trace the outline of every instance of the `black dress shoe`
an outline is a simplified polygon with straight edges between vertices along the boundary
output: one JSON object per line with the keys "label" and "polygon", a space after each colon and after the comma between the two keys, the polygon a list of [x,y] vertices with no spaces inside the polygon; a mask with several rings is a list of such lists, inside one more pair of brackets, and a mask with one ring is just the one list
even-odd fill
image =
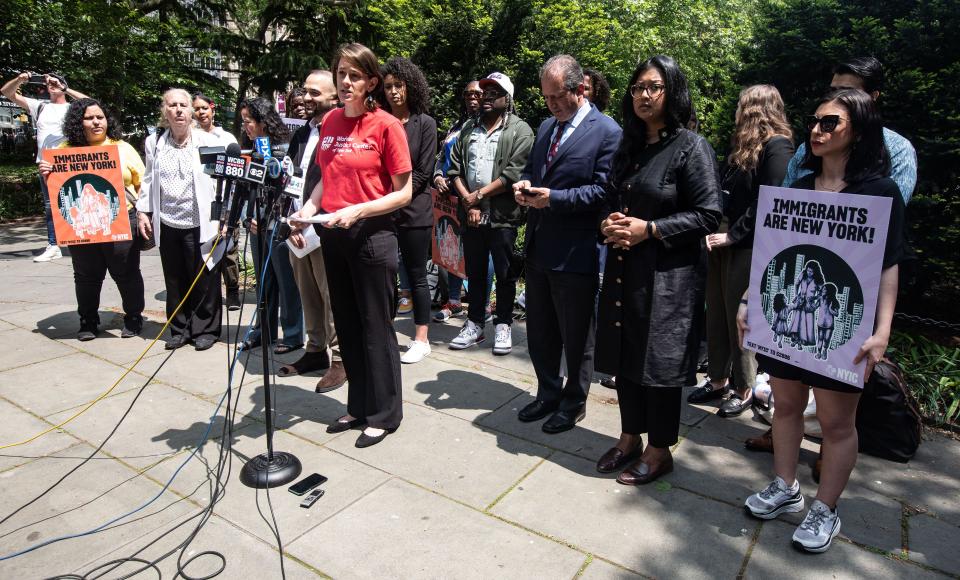
{"label": "black dress shoe", "polygon": [[555,434],[570,430],[580,421],[585,417],[585,405],[573,410],[561,410],[554,413],[552,417],[543,424],[542,429],[545,433]]}
{"label": "black dress shoe", "polygon": [[631,452],[626,453],[616,446],[607,451],[598,461],[596,467],[597,471],[601,473],[610,473],[620,470],[631,461],[639,457],[642,452],[643,447],[642,443]]}
{"label": "black dress shoe", "polygon": [[616,383],[616,377],[603,377],[600,381],[600,385],[607,388],[615,389],[617,388]]}
{"label": "black dress shoe", "polygon": [[195,351],[203,351],[209,349],[218,341],[217,337],[211,336],[202,336],[194,340]]}
{"label": "black dress shoe", "polygon": [[536,400],[526,406],[518,412],[518,419],[523,422],[530,422],[537,421],[544,418],[548,415],[554,412],[557,408],[558,404],[549,404],[539,400]]}
{"label": "black dress shoe", "polygon": [[348,421],[341,421],[342,417],[326,428],[326,433],[333,434],[343,432],[352,429],[366,426],[366,419],[355,419]]}
{"label": "black dress shoe", "polygon": [[665,459],[660,464],[653,468],[643,461],[639,461],[627,468],[617,478],[617,482],[624,485],[643,485],[654,481],[660,477],[673,471],[674,465],[672,455],[667,455]]}
{"label": "black dress shoe", "polygon": [[228,311],[235,311],[240,310],[241,306],[241,302],[238,290],[232,292],[228,292],[226,298],[225,303]]}
{"label": "black dress shoe", "polygon": [[703,404],[721,398],[728,393],[728,389],[722,387],[718,389],[713,389],[710,382],[706,381],[704,384],[699,386],[687,396],[687,401],[692,404]]}
{"label": "black dress shoe", "polygon": [[358,438],[355,443],[355,447],[360,448],[364,448],[372,446],[382,441],[388,435],[394,432],[396,429],[388,429],[383,431],[380,435],[374,436],[369,436],[364,431]]}
{"label": "black dress shoe", "polygon": [[171,338],[165,343],[165,350],[174,350],[182,347],[188,344],[190,340],[187,336],[183,335],[179,335]]}
{"label": "black dress shoe", "polygon": [[721,404],[717,415],[722,418],[738,416],[751,406],[752,402],[752,398],[746,402],[739,394],[734,394]]}
{"label": "black dress shoe", "polygon": [[84,342],[96,339],[97,329],[82,329],[78,332],[77,337],[78,341]]}

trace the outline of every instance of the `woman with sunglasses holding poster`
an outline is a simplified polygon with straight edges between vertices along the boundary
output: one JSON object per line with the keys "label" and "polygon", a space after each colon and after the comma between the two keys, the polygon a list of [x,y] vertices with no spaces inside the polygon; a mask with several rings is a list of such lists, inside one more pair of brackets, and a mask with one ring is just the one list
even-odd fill
{"label": "woman with sunglasses holding poster", "polygon": [[400,358],[392,320],[398,261],[398,241],[392,213],[410,203],[412,196],[411,178],[412,166],[403,123],[379,107],[378,101],[383,92],[383,79],[376,55],[362,44],[351,43],[339,47],[331,66],[342,107],[324,116],[316,155],[322,178],[301,210],[293,216],[292,243],[303,248],[304,240],[296,218],[310,218],[319,212],[324,214],[320,233],[335,325],[348,382],[348,413],[326,428],[329,434],[365,426],[355,445],[366,448],[379,442],[398,428],[402,418]]}
{"label": "woman with sunglasses holding poster", "polygon": [[[616,481],[626,485],[647,484],[674,469],[670,447],[678,441],[683,386],[695,384],[706,273],[705,237],[716,230],[721,218],[720,195],[714,151],[703,137],[686,129],[692,110],[686,77],[672,58],[660,54],[637,65],[621,104],[624,126],[622,142],[615,155],[609,186],[611,212],[600,226],[605,241],[609,246],[599,304],[595,354],[596,370],[616,376],[622,428],[619,442],[599,459],[596,470],[605,473],[623,469]],[[640,437],[648,433],[646,449]]]}
{"label": "woman with sunglasses holding poster", "polygon": [[[808,401],[808,387],[812,387],[816,398],[818,418],[823,431],[823,462],[818,491],[805,518],[793,535],[793,546],[808,552],[825,552],[841,528],[836,504],[857,460],[858,443],[855,421],[861,389],[758,354],[759,369],[769,373],[776,404],[773,426],[774,468],[776,478],[763,490],[749,497],[745,503],[748,512],[761,519],[773,519],[782,513],[803,511],[805,503],[796,478],[799,451],[803,435],[803,413]],[[890,161],[884,145],[881,119],[874,102],[867,93],[854,89],[831,90],[824,96],[810,121],[803,167],[814,172],[792,184],[794,188],[830,192],[888,197],[892,202],[873,334],[860,348],[854,364],[866,359],[865,381],[886,350],[898,291],[898,265],[908,253],[904,237],[904,202],[896,183],[889,177]],[[741,343],[748,326],[745,293],[737,317]]]}

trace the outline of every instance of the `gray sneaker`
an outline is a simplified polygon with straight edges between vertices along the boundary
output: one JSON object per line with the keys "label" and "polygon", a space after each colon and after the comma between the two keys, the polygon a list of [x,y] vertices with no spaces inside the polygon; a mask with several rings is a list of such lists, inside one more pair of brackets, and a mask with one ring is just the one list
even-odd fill
{"label": "gray sneaker", "polygon": [[748,497],[745,503],[745,508],[748,514],[758,518],[767,520],[776,518],[782,513],[803,511],[804,505],[804,500],[799,488],[799,484],[796,480],[793,485],[788,487],[783,479],[778,476],[763,490]]}
{"label": "gray sneaker", "polygon": [[462,350],[483,342],[485,338],[483,334],[483,328],[472,321],[467,320],[460,332],[449,344],[449,348],[453,350]]}
{"label": "gray sneaker", "polygon": [[814,553],[821,553],[828,550],[834,537],[839,533],[841,526],[838,510],[831,511],[827,505],[819,500],[814,500],[805,518],[793,535],[793,546],[802,551]]}

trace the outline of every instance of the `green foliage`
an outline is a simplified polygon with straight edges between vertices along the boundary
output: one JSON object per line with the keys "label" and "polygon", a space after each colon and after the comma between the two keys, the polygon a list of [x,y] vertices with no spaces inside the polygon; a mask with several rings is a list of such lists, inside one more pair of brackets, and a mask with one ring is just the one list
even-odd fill
{"label": "green foliage", "polygon": [[901,366],[906,381],[919,404],[924,417],[934,425],[952,424],[960,427],[960,349],[955,346],[943,346],[921,336],[898,332],[894,332],[891,338],[889,350],[893,353],[895,361]]}
{"label": "green foliage", "polygon": [[9,162],[0,163],[0,222],[18,218],[42,214],[44,206],[40,191],[37,175],[36,166],[32,158],[28,161],[19,163]]}

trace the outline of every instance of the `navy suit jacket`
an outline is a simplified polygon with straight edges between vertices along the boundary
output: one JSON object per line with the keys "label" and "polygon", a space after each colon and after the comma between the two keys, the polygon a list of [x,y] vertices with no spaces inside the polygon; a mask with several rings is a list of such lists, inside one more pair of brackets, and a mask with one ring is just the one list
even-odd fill
{"label": "navy suit jacket", "polygon": [[622,130],[616,122],[591,105],[591,110],[574,131],[559,148],[550,166],[546,167],[546,157],[551,144],[551,136],[558,122],[554,117],[547,118],[540,126],[522,178],[530,181],[533,187],[550,188],[550,205],[542,209],[528,208],[525,240],[527,261],[542,269],[577,273],[596,274],[599,268],[598,229],[606,199],[605,185],[612,167],[613,158],[621,140]]}

